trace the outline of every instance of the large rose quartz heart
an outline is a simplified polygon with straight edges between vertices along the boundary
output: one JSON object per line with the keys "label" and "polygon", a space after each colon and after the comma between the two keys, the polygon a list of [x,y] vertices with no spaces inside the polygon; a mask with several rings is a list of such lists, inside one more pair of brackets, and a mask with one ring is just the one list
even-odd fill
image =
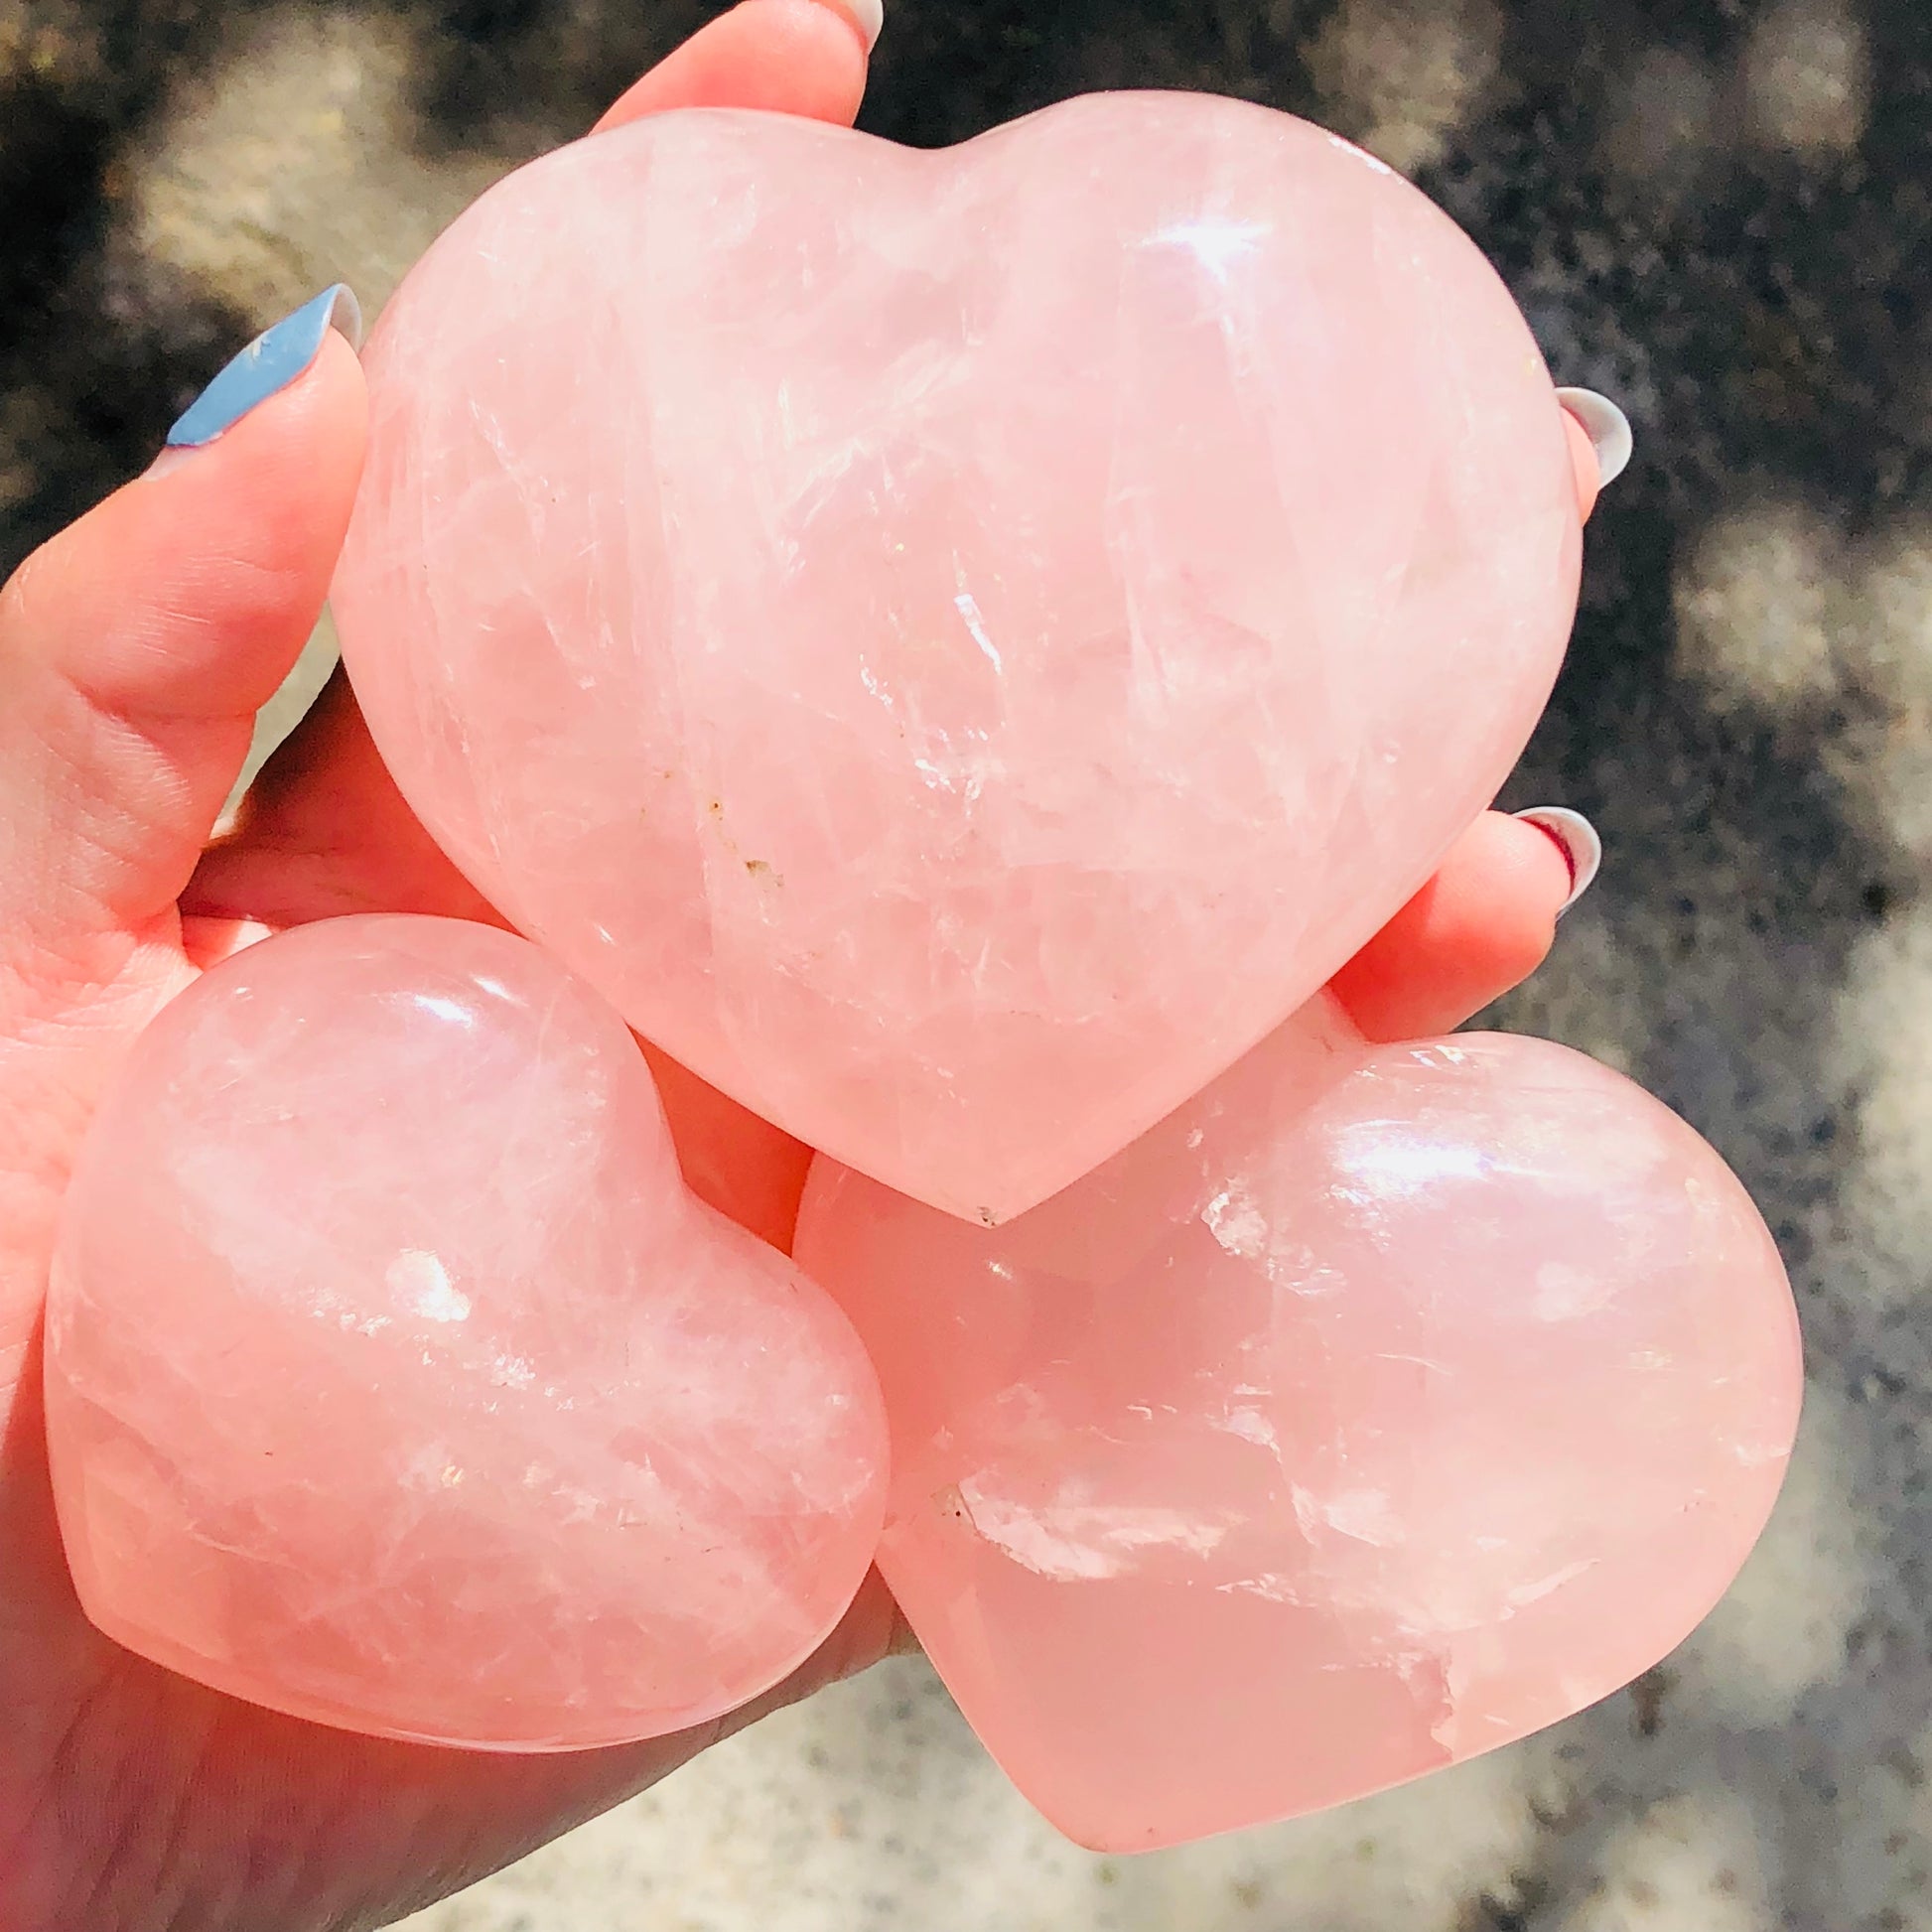
{"label": "large rose quartz heart", "polygon": [[1475,1754],[1559,1719],[1627,1682],[1683,1637],[1721,1594],[1758,1534],[1778,1487],[1797,1418],[1801,1371],[1792,1301],[1771,1239],[1734,1176],[1688,1127],[1617,1074],[1541,1040],[1476,1035],[1371,1050],[1319,1003],[1093,1177],[998,1232],[970,1228],[822,1161],[809,1187],[795,1252],[851,1312],[880,1369],[894,1426],[894,1487],[879,1565],[966,1715],[1024,1791],[1064,1831],[1095,1849],[1137,1850],[1330,1805]]}
{"label": "large rose quartz heart", "polygon": [[1306,123],[1227,99],[1162,93],[1080,98],[937,155],[799,120],[714,110],[656,117],[581,144],[513,176],[464,216],[410,277],[369,345],[374,457],[335,594],[349,670],[384,757],[434,835],[503,912],[593,982],[666,1051],[803,1141],[946,1210],[996,1223],[1078,1177],[1197,1090],[1298,1007],[1404,901],[1500,785],[1548,694],[1573,613],[1581,543],[1569,444],[1552,384],[1511,297],[1468,240],[1417,192],[1369,157]]}
{"label": "large rose quartz heart", "polygon": [[95,1623],[129,1647],[218,1689],[310,1719],[367,1731],[478,1747],[569,1749],[671,1731],[725,1712],[786,1676],[831,1630],[868,1569],[884,1503],[885,1428],[876,1381],[844,1316],[781,1257],[685,1193],[650,1077],[629,1035],[602,1001],[521,940],[483,927],[424,919],[354,918],[273,938],[208,974],[158,1017],[86,1139],[66,1211],[48,1317],[48,1421],[61,1523],[80,1598]]}

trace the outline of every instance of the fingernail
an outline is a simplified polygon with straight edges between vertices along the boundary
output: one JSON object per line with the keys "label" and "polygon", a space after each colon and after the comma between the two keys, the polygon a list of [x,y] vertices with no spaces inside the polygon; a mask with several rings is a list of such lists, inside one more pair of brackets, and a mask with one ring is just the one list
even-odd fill
{"label": "fingernail", "polygon": [[1535,807],[1516,812],[1514,816],[1534,825],[1547,834],[1562,851],[1571,874],[1571,891],[1557,911],[1560,918],[1587,891],[1601,869],[1602,841],[1590,822],[1579,812],[1563,807]]}
{"label": "fingernail", "polygon": [[292,384],[313,364],[332,327],[359,349],[363,325],[356,297],[346,286],[338,284],[262,334],[221,370],[172,428],[166,440],[168,450],[196,450],[210,443],[263,402]]}
{"label": "fingernail", "polygon": [[1559,401],[1583,426],[1596,453],[1600,487],[1609,484],[1625,470],[1633,454],[1634,440],[1630,423],[1621,408],[1600,393],[1582,387],[1565,387],[1557,390]]}
{"label": "fingernail", "polygon": [[860,32],[869,55],[876,47],[884,28],[884,0],[843,0],[843,6]]}

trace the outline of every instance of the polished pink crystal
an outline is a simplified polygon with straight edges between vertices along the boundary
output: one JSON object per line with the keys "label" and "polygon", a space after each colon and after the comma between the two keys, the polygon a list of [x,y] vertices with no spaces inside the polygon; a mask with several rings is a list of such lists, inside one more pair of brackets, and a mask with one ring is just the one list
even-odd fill
{"label": "polished pink crystal", "polygon": [[885,1432],[876,1380],[845,1317],[778,1254],[692,1199],[680,1180],[655,1091],[633,1041],[604,1002],[519,938],[473,924],[378,916],[312,925],[244,952],[186,991],[146,1033],[84,1146],[67,1208],[48,1313],[48,1421],[61,1523],[81,1601],[98,1626],[134,1650],[226,1692],[327,1724],[435,1742],[521,1749],[576,1748],[670,1731],[726,1712],[785,1676],[831,1630],[868,1569],[884,1503]]}
{"label": "polished pink crystal", "polygon": [[434,835],[503,912],[605,991],[641,1033],[760,1115],[911,1195],[995,1223],[1076,1179],[1208,1081],[1297,1008],[1405,900],[1499,786],[1547,697],[1575,606],[1580,524],[1564,416],[1522,316],[1473,245],[1416,191],[1368,156],[1307,123],[1243,102],[1173,93],[1083,97],[936,155],[797,119],[714,110],[657,116],[578,145],[517,174],[463,216],[407,281],[368,347],[374,455],[335,595],[347,662],[382,754]]}
{"label": "polished pink crystal", "polygon": [[1549,1042],[1481,1035],[1370,1049],[1322,1000],[1099,1173],[998,1232],[969,1227],[823,1161],[809,1183],[795,1254],[850,1311],[880,1368],[894,1427],[894,1487],[879,1565],[968,1719],[1024,1791],[1064,1831],[1098,1850],[1138,1850],[1330,1805],[1502,1744],[1606,1695],[1656,1661],[1711,1608],[1756,1538],[1778,1488],[1798,1414],[1801,1360],[1790,1294],[1772,1241],[1737,1180],[1688,1126],[1618,1075]]}

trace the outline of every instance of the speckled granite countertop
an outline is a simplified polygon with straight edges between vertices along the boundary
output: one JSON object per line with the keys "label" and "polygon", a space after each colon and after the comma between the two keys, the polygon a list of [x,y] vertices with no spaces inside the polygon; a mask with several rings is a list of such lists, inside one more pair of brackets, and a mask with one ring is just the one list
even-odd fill
{"label": "speckled granite countertop", "polygon": [[[1559,375],[1619,396],[1638,425],[1638,459],[1592,524],[1586,606],[1568,672],[1509,798],[1577,805],[1599,823],[1610,858],[1543,975],[1499,1017],[1587,1048],[1663,1094],[1720,1145],[1765,1204],[1795,1275],[1810,1337],[1811,1409],[1787,1497],[1748,1574],[1700,1635],[1632,1691],[1516,1749],[1328,1818],[1128,1863],[1061,1845],[1003,1785],[918,1663],[897,1663],[739,1739],[659,1790],[415,1924],[441,1932],[979,1932],[987,1926],[1132,1932],[1896,1931],[1932,1925],[1932,1652],[1926,1568],[1932,1529],[1932,8],[1914,0],[896,0],[876,68],[870,126],[930,145],[1085,87],[1175,83],[1243,93],[1325,120],[1418,177],[1491,251],[1530,314]],[[247,334],[340,274],[376,303],[440,224],[508,164],[574,130],[708,10],[679,0],[483,0],[328,6],[202,0],[0,0],[0,561],[144,465],[173,413]]]}

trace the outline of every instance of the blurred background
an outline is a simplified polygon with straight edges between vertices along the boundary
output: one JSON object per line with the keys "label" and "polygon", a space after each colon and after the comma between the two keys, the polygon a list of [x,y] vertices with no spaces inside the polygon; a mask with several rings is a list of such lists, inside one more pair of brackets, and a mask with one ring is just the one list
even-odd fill
{"label": "blurred background", "polygon": [[[1764,1204],[1794,1275],[1809,1337],[1810,1408],[1786,1497],[1747,1575],[1696,1638],[1625,1694],[1521,1746],[1336,1815],[1136,1862],[1075,1853],[1033,1816],[981,1754],[922,1663],[897,1662],[732,1742],[655,1792],[411,1925],[429,1932],[1911,1932],[1932,1925],[1932,5],[1902,0],[891,0],[864,125],[921,146],[946,143],[1070,92],[1133,84],[1225,90],[1303,113],[1353,136],[1422,184],[1473,233],[1518,293],[1560,381],[1600,387],[1631,412],[1638,456],[1591,523],[1585,605],[1568,671],[1505,802],[1572,804],[1597,821],[1609,858],[1541,977],[1493,1018],[1587,1049],[1662,1094],[1718,1144]],[[175,413],[249,335],[339,277],[375,308],[438,228],[507,167],[581,130],[633,76],[715,10],[686,0],[0,0],[0,568],[148,462]],[[301,703],[330,649],[324,635],[280,714]]]}

